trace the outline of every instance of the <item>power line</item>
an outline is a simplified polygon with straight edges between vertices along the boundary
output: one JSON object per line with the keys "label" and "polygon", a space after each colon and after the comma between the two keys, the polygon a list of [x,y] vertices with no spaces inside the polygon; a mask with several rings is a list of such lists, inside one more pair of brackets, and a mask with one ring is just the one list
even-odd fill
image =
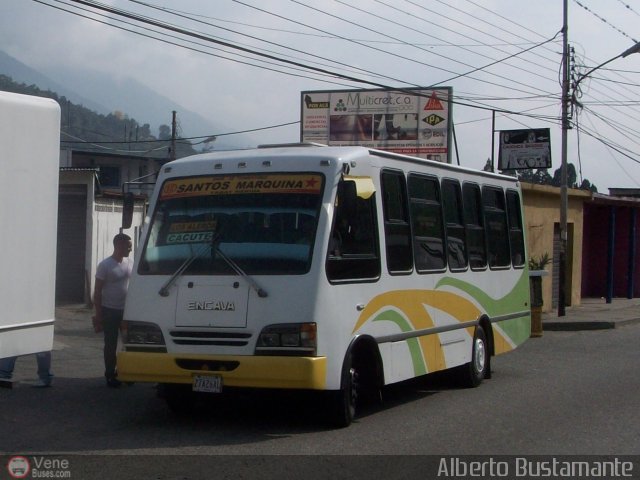
{"label": "power line", "polygon": [[[485,69],[485,67],[478,68],[470,64],[445,55],[418,47],[415,45],[407,42],[403,42],[405,45],[417,48],[420,50],[464,66],[472,68],[471,72],[463,73],[456,72],[448,69],[416,60],[391,52],[366,45],[365,46],[389,55],[393,55],[395,58],[399,58],[441,70],[455,75],[453,79],[462,77],[462,76],[493,85],[506,88],[512,88],[502,84],[486,80],[479,79],[470,75],[470,73]],[[308,5],[298,0],[289,0],[292,2],[299,5],[341,21],[354,25],[369,31],[375,32],[388,38],[401,41],[399,38],[384,34],[366,26],[329,13],[317,8]],[[369,11],[352,6],[340,0],[336,0],[337,2],[355,9],[366,14],[371,15],[379,19],[391,22],[391,20],[375,14]],[[538,89],[536,88],[518,81],[510,80],[514,83],[531,88]],[[498,77],[504,80],[503,76],[490,72],[484,72],[490,75]],[[438,85],[446,81],[438,82],[434,85]],[[238,0],[233,0],[238,3],[243,3]],[[531,93],[521,90],[517,90],[526,93]]]}
{"label": "power line", "polygon": [[[343,86],[351,86],[327,79],[319,79],[315,77],[285,71],[236,59],[206,51],[162,38],[157,37],[146,33],[117,25],[53,5],[47,3],[43,0],[33,0],[34,2],[102,24],[114,28],[181,48],[237,63],[283,74],[295,77],[305,78]],[[116,21],[148,31],[183,41],[202,46],[204,45],[175,36],[153,30],[125,21],[104,15],[94,11],[85,9],[65,3],[61,0],[47,0],[63,4],[72,8],[76,8],[107,19]],[[280,65],[259,59],[254,60],[265,64]],[[240,54],[233,53],[242,58],[251,58]],[[207,45],[206,48],[216,48]],[[291,68],[281,66],[279,68]]]}
{"label": "power line", "polygon": [[[492,34],[488,33],[452,17],[445,15],[441,12],[429,8],[410,0],[405,0],[405,2],[433,15],[438,19],[444,19],[464,27],[468,29],[482,34],[498,40],[504,40]],[[464,34],[459,30],[445,27],[438,23],[416,15],[407,11],[402,11],[405,15],[419,19],[420,21],[428,24],[434,27],[439,28],[467,39],[474,39],[471,36]],[[539,73],[530,71],[525,68],[512,66],[535,76],[541,76]],[[554,70],[529,60],[529,64],[548,70],[554,71]],[[474,52],[456,43],[449,42],[452,46],[457,46],[470,53]],[[495,47],[491,48],[506,54],[510,54],[512,52]],[[390,8],[394,8],[394,6],[380,0],[375,1]],[[482,42],[487,48],[489,44]],[[487,55],[482,55],[487,58],[492,58]],[[512,44],[506,44],[509,46],[516,46]],[[534,44],[540,42],[531,42]],[[529,52],[531,49],[527,49]],[[473,40],[480,41],[475,39]]]}
{"label": "power line", "polygon": [[[216,133],[207,135],[190,137],[182,137],[178,138],[178,142],[187,143],[186,140],[207,140],[214,137],[218,137],[262,131],[272,129],[299,124],[300,120],[260,127],[223,133]],[[109,144],[134,144],[157,143],[163,142],[166,143],[170,143],[172,139],[155,139],[147,140],[125,141],[89,141],[64,133],[68,136],[86,143],[98,144],[102,145]],[[207,142],[203,141],[202,142],[192,143],[190,145],[195,145]],[[65,142],[68,143],[76,143],[74,142]]]}
{"label": "power line", "polygon": [[[337,64],[353,71],[370,74],[377,77],[385,78],[403,83],[408,83],[398,79],[361,68],[357,68],[345,63],[339,62],[333,59],[310,54],[302,50],[266,40],[266,39],[253,36],[217,25],[194,18],[189,14],[164,7],[160,7],[149,3],[138,0],[128,0],[131,2],[153,9],[169,13],[182,18],[216,28],[220,29],[266,43],[309,56],[330,62],[332,66]],[[262,50],[275,54],[276,52],[266,50]]]}
{"label": "power line", "polygon": [[573,0],[576,4],[613,29],[622,35],[628,38],[635,43],[639,42],[633,38],[621,29],[610,22],[605,18],[592,10],[587,6],[582,3],[578,0]]}
{"label": "power line", "polygon": [[[92,0],[69,0],[69,1],[94,8],[127,18],[132,19],[145,24],[149,24],[159,28],[165,28],[171,31],[187,36],[191,36],[205,41],[223,45],[227,47],[250,53],[257,56],[264,57],[290,65],[294,65],[298,67],[320,73],[358,83],[372,85],[389,91],[393,91],[421,96],[419,93],[408,90],[402,88],[394,87],[370,80],[362,79],[332,71],[327,70],[280,58],[273,55],[263,53],[250,49],[212,38],[200,33],[191,31],[153,19],[130,12],[125,11],[108,6]],[[511,114],[518,114],[516,111],[463,103],[463,102],[451,101],[453,103],[473,108],[479,108],[500,111]],[[33,0],[39,3],[43,3],[42,0]]]}
{"label": "power line", "polygon": [[636,12],[632,7],[625,3],[621,0],[618,0],[618,2],[622,4],[624,7],[638,16],[640,16],[640,13]]}

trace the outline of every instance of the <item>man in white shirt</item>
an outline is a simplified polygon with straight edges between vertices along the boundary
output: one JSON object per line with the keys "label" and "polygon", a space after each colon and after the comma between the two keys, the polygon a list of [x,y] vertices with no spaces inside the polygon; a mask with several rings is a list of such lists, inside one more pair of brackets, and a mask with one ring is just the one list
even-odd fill
{"label": "man in white shirt", "polygon": [[113,239],[114,250],[112,255],[98,264],[96,274],[94,294],[94,303],[96,311],[94,320],[96,325],[101,327],[104,332],[104,352],[105,374],[107,386],[114,388],[120,387],[121,383],[117,378],[116,363],[116,355],[119,331],[123,317],[125,302],[129,280],[131,276],[133,265],[133,259],[128,258],[133,246],[131,239],[127,234],[119,233]]}

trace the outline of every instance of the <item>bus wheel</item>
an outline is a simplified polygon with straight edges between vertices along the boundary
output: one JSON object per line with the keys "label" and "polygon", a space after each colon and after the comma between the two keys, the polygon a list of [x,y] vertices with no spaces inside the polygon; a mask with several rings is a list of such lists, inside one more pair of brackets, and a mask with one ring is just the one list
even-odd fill
{"label": "bus wheel", "polygon": [[176,414],[183,415],[192,412],[195,405],[195,395],[191,389],[190,385],[169,384],[161,385],[162,391],[162,395],[171,411]]}
{"label": "bus wheel", "polygon": [[347,368],[342,382],[343,388],[339,390],[329,392],[330,398],[330,409],[329,413],[330,417],[330,423],[339,428],[343,428],[349,426],[353,420],[355,416],[358,397],[357,382],[358,375],[350,360],[349,368]]}
{"label": "bus wheel", "polygon": [[462,367],[461,373],[463,385],[472,388],[478,386],[486,376],[489,365],[489,352],[485,333],[482,327],[478,325],[475,332],[472,348],[471,361]]}

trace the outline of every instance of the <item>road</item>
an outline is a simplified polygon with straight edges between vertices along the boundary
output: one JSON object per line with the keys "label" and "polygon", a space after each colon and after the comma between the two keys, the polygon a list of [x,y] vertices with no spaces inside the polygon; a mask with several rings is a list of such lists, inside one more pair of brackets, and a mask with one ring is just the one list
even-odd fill
{"label": "road", "polygon": [[[194,455],[215,462],[216,471],[223,471],[227,457],[208,457],[212,455],[484,455],[640,455],[640,405],[640,324],[610,330],[567,332],[546,332],[542,338],[531,339],[516,351],[492,359],[493,377],[475,389],[459,389],[444,376],[427,377],[385,389],[383,405],[369,407],[349,428],[336,430],[326,427],[321,418],[322,403],[299,393],[256,392],[219,398],[184,417],[172,414],[151,385],[139,384],[119,389],[107,389],[101,376],[101,341],[80,313],[75,317],[58,323],[53,358],[55,387],[40,390],[27,385],[35,376],[35,358],[19,358],[15,377],[20,381],[13,390],[0,389],[0,453],[9,454],[101,455],[137,455],[119,463],[130,473],[138,469],[159,468],[167,474],[148,478],[200,478],[169,474],[176,465],[173,455]],[[245,474],[237,478],[251,478],[254,467],[244,462]],[[384,457],[364,457],[374,464]],[[390,467],[385,461],[378,468]]]}

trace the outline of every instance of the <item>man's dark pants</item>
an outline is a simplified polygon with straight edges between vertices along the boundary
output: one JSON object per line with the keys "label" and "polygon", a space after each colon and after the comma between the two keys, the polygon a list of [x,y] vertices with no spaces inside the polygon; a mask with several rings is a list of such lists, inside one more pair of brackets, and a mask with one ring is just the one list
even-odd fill
{"label": "man's dark pants", "polygon": [[123,310],[112,309],[103,306],[102,311],[104,338],[104,354],[105,376],[108,380],[115,379],[117,374],[116,367],[116,356],[119,332],[123,317]]}

